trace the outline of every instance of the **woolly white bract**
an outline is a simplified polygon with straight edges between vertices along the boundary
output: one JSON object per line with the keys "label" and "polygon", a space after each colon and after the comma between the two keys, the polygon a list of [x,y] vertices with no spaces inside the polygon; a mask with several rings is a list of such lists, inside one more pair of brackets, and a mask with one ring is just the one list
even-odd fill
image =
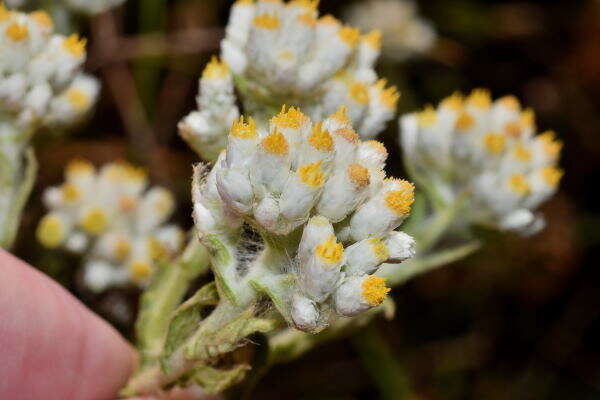
{"label": "woolly white bract", "polygon": [[399,95],[394,87],[386,88],[385,80],[379,80],[373,66],[380,52],[381,40],[380,33],[375,31],[362,35],[359,30],[343,24],[330,15],[318,18],[317,1],[295,0],[288,2],[262,0],[256,1],[241,0],[233,4],[225,37],[221,44],[221,62],[214,60],[208,65],[201,78],[198,110],[187,116],[180,125],[181,134],[204,159],[214,159],[223,147],[231,124],[240,113],[235,104],[234,85],[240,95],[245,114],[253,117],[259,126],[266,127],[269,118],[283,104],[298,106],[313,119],[320,120],[334,112],[342,105],[346,105],[348,115],[362,138],[373,138],[384,129],[386,122],[393,118]]}
{"label": "woolly white bract", "polygon": [[[351,316],[380,304],[388,290],[382,278],[374,275],[382,262],[398,263],[414,255],[414,241],[409,235],[394,231],[408,215],[413,201],[413,185],[407,181],[386,177],[383,169],[387,155],[385,147],[379,142],[360,140],[343,108],[322,122],[314,123],[297,108],[284,109],[270,120],[268,129],[258,128],[252,118],[234,123],[228,137],[227,146],[206,178],[201,183],[197,176],[193,189],[195,222],[202,241],[215,252],[227,254],[212,262],[217,276],[228,290],[243,292],[246,282],[265,291],[289,322],[298,329],[313,332],[327,325],[331,309],[340,315]],[[252,262],[243,264],[248,257],[242,236],[244,223],[256,230],[264,241],[265,248]]]}
{"label": "woolly white bract", "polygon": [[349,22],[362,29],[378,29],[382,32],[383,38],[382,56],[390,59],[401,61],[427,51],[434,45],[436,38],[436,33],[432,25],[418,15],[418,11],[414,2],[409,0],[371,0],[354,3],[348,10],[346,16]]}
{"label": "woolly white bract", "polygon": [[43,196],[44,203],[51,210],[40,221],[36,233],[41,244],[49,248],[62,247],[84,256],[84,282],[92,291],[101,291],[112,286],[119,286],[131,283],[142,286],[147,284],[160,259],[168,259],[179,252],[183,243],[183,232],[175,225],[164,225],[174,210],[174,199],[169,191],[160,187],[147,188],[148,182],[144,171],[124,162],[107,163],[97,172],[92,164],[83,160],[72,160],[65,169],[65,182],[59,186],[46,189]]}
{"label": "woolly white bract", "polygon": [[436,109],[429,106],[422,111],[404,116],[400,119],[401,140],[405,161],[414,178],[450,204],[460,198],[464,205],[462,216],[466,222],[490,225],[501,229],[518,231],[524,234],[534,233],[544,226],[543,216],[533,214],[536,208],[555,193],[563,172],[557,165],[562,145],[551,131],[536,135],[535,116],[531,109],[522,110],[518,100],[513,96],[505,96],[492,102],[488,90],[477,89],[464,99],[460,94],[455,94],[442,101]]}

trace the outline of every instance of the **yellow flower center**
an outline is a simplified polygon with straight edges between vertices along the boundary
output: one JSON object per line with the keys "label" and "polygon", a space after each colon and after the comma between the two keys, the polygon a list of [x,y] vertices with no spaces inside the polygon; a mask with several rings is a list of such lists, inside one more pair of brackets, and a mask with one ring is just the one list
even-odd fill
{"label": "yellow flower center", "polygon": [[530,191],[530,187],[525,176],[522,174],[512,174],[509,179],[509,186],[512,191],[520,195],[527,195]]}
{"label": "yellow flower center", "polygon": [[89,176],[95,174],[95,168],[92,163],[87,160],[83,159],[72,159],[67,165],[65,169],[65,175],[67,180],[71,180],[81,176]]}
{"label": "yellow flower center", "polygon": [[318,20],[318,23],[325,25],[336,25],[340,24],[339,20],[332,15],[330,14],[326,14]]}
{"label": "yellow flower center", "polygon": [[506,142],[504,135],[496,133],[487,133],[484,137],[484,145],[487,151],[492,154],[498,155],[503,152],[505,148]]}
{"label": "yellow flower center", "polygon": [[53,25],[53,23],[52,19],[48,13],[44,11],[40,10],[30,13],[29,16],[39,25],[46,28],[54,26]]}
{"label": "yellow flower center", "polygon": [[501,105],[510,110],[517,111],[521,110],[520,109],[520,103],[518,99],[514,96],[513,95],[509,95],[503,97],[498,100],[499,101]]}
{"label": "yellow flower center", "polygon": [[63,47],[71,54],[76,57],[81,57],[84,55],[87,41],[85,38],[81,38],[76,34],[72,34],[63,41]]}
{"label": "yellow flower center", "polygon": [[371,148],[383,158],[387,158],[388,154],[387,150],[384,144],[376,140],[371,140],[363,142],[364,145],[368,145]]}
{"label": "yellow flower center", "polygon": [[408,181],[402,180],[397,180],[401,188],[397,190],[392,190],[388,192],[385,196],[385,202],[387,207],[399,215],[404,215],[410,213],[411,206],[414,201],[414,185]]}
{"label": "yellow flower center", "polygon": [[84,214],[80,222],[81,226],[85,230],[90,234],[95,235],[99,234],[106,230],[108,223],[108,218],[104,210],[99,207],[92,207]]}
{"label": "yellow flower center", "polygon": [[390,109],[395,109],[398,101],[400,97],[400,94],[395,86],[390,86],[389,88],[385,88],[388,82],[384,79],[380,79],[375,85],[378,90],[379,94],[379,98],[382,103]]}
{"label": "yellow flower center", "polygon": [[515,121],[510,121],[505,124],[504,129],[504,133],[508,136],[514,138],[520,138],[522,134],[522,130],[521,125],[519,122]]}
{"label": "yellow flower center", "polygon": [[16,23],[11,23],[13,24],[8,25],[5,30],[6,34],[12,41],[16,42],[21,41],[27,39],[29,32],[27,26]]}
{"label": "yellow flower center", "polygon": [[350,118],[347,115],[347,107],[343,104],[335,113],[330,116],[330,118],[334,119],[339,122],[343,124],[350,124],[351,122]]}
{"label": "yellow flower center", "polygon": [[67,182],[61,186],[61,192],[63,197],[66,202],[71,203],[75,202],[81,198],[81,193],[79,189],[74,184]]}
{"label": "yellow flower center", "polygon": [[352,99],[360,104],[368,104],[369,100],[368,88],[363,84],[358,82],[351,85],[349,89],[349,94]]}
{"label": "yellow flower center", "polygon": [[520,119],[521,124],[525,127],[531,129],[533,129],[535,125],[535,114],[533,110],[529,108],[524,110],[521,114]]}
{"label": "yellow flower center", "polygon": [[320,122],[314,125],[311,133],[308,140],[311,145],[316,149],[321,151],[328,152],[332,151],[333,147],[333,140],[329,132],[322,128],[322,123]]}
{"label": "yellow flower center", "polygon": [[356,132],[351,128],[343,128],[335,131],[334,134],[338,137],[340,137],[350,143],[357,143],[360,139],[360,138]]}
{"label": "yellow flower center", "polygon": [[556,187],[564,174],[563,170],[555,166],[546,166],[542,168],[541,174],[544,180],[548,185],[552,187]]}
{"label": "yellow flower center", "polygon": [[147,278],[151,275],[152,268],[149,262],[142,260],[135,260],[129,264],[129,270],[132,276],[135,281],[141,281]]}
{"label": "yellow flower center", "polygon": [[321,168],[321,161],[309,164],[302,166],[298,169],[298,174],[301,181],[309,186],[315,187],[319,187],[323,185],[325,176]]}
{"label": "yellow flower center", "polygon": [[360,30],[358,29],[347,26],[343,26],[338,33],[341,40],[351,47],[355,47],[358,42],[360,38]]}
{"label": "yellow flower center", "polygon": [[6,9],[3,3],[4,2],[0,2],[0,22],[7,20],[10,17],[11,13],[10,11]]}
{"label": "yellow flower center", "polygon": [[532,159],[532,155],[531,151],[527,148],[523,142],[520,142],[515,145],[514,150],[514,154],[517,159],[522,162],[528,162]]}
{"label": "yellow flower center", "polygon": [[157,260],[166,256],[168,252],[168,250],[164,244],[154,237],[150,237],[147,239],[147,243],[150,256],[153,260]]}
{"label": "yellow flower center", "polygon": [[469,129],[474,126],[475,122],[473,117],[467,112],[463,111],[459,116],[457,119],[456,124],[457,129],[464,131]]}
{"label": "yellow flower center", "polygon": [[315,26],[317,21],[317,20],[315,16],[312,12],[308,12],[302,14],[297,17],[299,22],[300,22],[305,25],[310,26]]}
{"label": "yellow flower center", "polygon": [[348,167],[348,174],[350,181],[354,184],[357,189],[361,189],[369,185],[370,181],[370,174],[368,169],[363,166],[359,164],[350,164]]}
{"label": "yellow flower center", "polygon": [[551,131],[546,131],[538,136],[538,137],[542,144],[543,148],[546,153],[550,158],[555,159],[559,156],[563,145],[561,141],[556,140],[556,136],[555,132]]}
{"label": "yellow flower center", "polygon": [[255,138],[257,135],[256,124],[252,117],[248,118],[247,122],[244,122],[244,117],[240,115],[239,121],[234,121],[232,125],[231,132],[232,136],[244,139],[248,139]]}
{"label": "yellow flower center", "polygon": [[437,114],[435,110],[431,105],[427,105],[424,110],[418,113],[417,117],[420,127],[424,128],[429,127],[435,124],[437,120]]}
{"label": "yellow flower center", "polygon": [[124,196],[120,197],[119,202],[119,209],[124,212],[129,212],[135,209],[138,203],[137,199],[135,196],[127,195],[129,196]]}
{"label": "yellow flower center", "polygon": [[455,111],[459,111],[462,110],[463,106],[463,97],[460,93],[456,92],[449,96],[443,100],[440,104],[441,107],[449,108]]}
{"label": "yellow flower center", "polygon": [[115,244],[114,253],[115,251],[115,258],[121,261],[125,260],[129,255],[131,250],[131,246],[130,241],[126,238],[118,238]]}
{"label": "yellow flower center", "polygon": [[485,89],[474,89],[471,93],[467,98],[467,103],[472,106],[478,108],[482,109],[486,109],[490,107],[491,103],[491,97],[489,91]]}
{"label": "yellow flower center", "polygon": [[202,78],[212,80],[225,78],[229,73],[229,69],[227,63],[224,61],[220,61],[216,56],[212,56],[210,62],[206,66],[202,73]]}
{"label": "yellow flower center", "polygon": [[66,233],[66,227],[60,218],[53,214],[48,214],[43,217],[38,226],[36,232],[36,236],[39,242],[44,246],[48,248],[56,248],[64,241]]}
{"label": "yellow flower center", "polygon": [[386,279],[373,275],[368,277],[363,281],[362,286],[362,297],[368,304],[372,306],[376,306],[382,303],[386,296],[392,289],[386,287],[385,283]]}
{"label": "yellow flower center", "polygon": [[286,107],[287,106],[283,105],[280,113],[271,119],[271,122],[278,127],[283,128],[298,129],[307,122],[308,122],[308,118],[298,109],[294,107],[290,107],[286,112]]}
{"label": "yellow flower center", "polygon": [[83,91],[79,89],[75,88],[70,88],[66,94],[68,101],[75,110],[81,111],[85,110],[90,103],[88,95]]}
{"label": "yellow flower center", "polygon": [[257,27],[269,30],[277,30],[280,26],[280,22],[279,18],[275,15],[271,15],[267,13],[254,17],[253,24]]}
{"label": "yellow flower center", "polygon": [[289,150],[289,145],[284,135],[278,131],[276,131],[263,139],[262,144],[265,150],[269,153],[282,156],[287,154]]}
{"label": "yellow flower center", "polygon": [[380,30],[375,29],[366,34],[362,36],[362,40],[369,45],[374,49],[377,50],[381,49],[382,43],[382,34]]}
{"label": "yellow flower center", "polygon": [[329,264],[336,264],[340,262],[344,253],[343,244],[336,242],[336,237],[332,234],[326,241],[316,246],[315,252],[318,257],[324,261]]}

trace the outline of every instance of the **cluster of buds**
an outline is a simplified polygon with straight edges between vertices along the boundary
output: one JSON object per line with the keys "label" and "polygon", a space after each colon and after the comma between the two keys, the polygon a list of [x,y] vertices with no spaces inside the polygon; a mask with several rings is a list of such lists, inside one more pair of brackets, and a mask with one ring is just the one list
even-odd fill
{"label": "cluster of buds", "polygon": [[535,233],[544,226],[543,217],[533,214],[536,208],[555,193],[563,172],[557,165],[562,145],[551,131],[536,135],[535,117],[531,109],[522,110],[519,101],[513,96],[506,96],[492,101],[488,91],[477,88],[466,98],[457,93],[443,100],[436,109],[430,106],[420,112],[403,116],[401,120],[401,139],[405,160],[415,179],[422,181],[425,187],[433,188],[444,200],[450,203],[461,197],[465,207],[468,222],[491,226],[505,230],[512,230],[527,234]]}
{"label": "cluster of buds", "polygon": [[370,0],[354,4],[348,9],[347,18],[350,23],[362,29],[377,28],[383,33],[383,38],[382,56],[395,61],[403,61],[413,56],[426,52],[434,45],[436,38],[436,33],[430,22],[420,17],[415,3],[410,0]]}
{"label": "cluster of buds", "polygon": [[97,171],[90,162],[82,160],[72,160],[65,169],[65,182],[59,186],[46,189],[43,198],[45,204],[50,211],[40,221],[36,234],[41,244],[48,248],[63,247],[72,252],[83,255],[85,269],[83,275],[86,286],[94,291],[101,291],[109,287],[133,283],[140,286],[146,285],[161,259],[169,259],[180,251],[184,237],[182,230],[176,226],[164,224],[173,212],[175,203],[171,193],[160,186],[147,189],[148,183],[145,171],[124,162],[107,163]]}
{"label": "cluster of buds", "polygon": [[[299,107],[315,120],[322,120],[343,105],[347,105],[347,113],[360,136],[366,139],[375,137],[394,116],[399,95],[394,87],[386,87],[386,81],[378,79],[373,65],[380,54],[381,36],[377,30],[363,35],[359,30],[343,24],[329,14],[319,18],[316,0],[293,0],[286,3],[270,0],[239,0],[233,5],[225,37],[221,44],[221,62],[215,60],[208,65],[201,78],[198,108],[180,123],[181,135],[203,156],[203,146],[222,150],[232,121],[240,114],[235,105],[234,85],[240,95],[245,114],[252,116],[260,127],[268,128],[268,118],[278,110],[281,104],[290,104]],[[219,152],[212,150],[212,160]]]}
{"label": "cluster of buds", "polygon": [[[298,329],[314,332],[327,325],[332,310],[342,316],[352,316],[380,304],[389,290],[376,272],[382,263],[398,263],[414,255],[414,241],[408,234],[394,231],[409,215],[415,188],[407,181],[386,177],[383,169],[387,156],[386,148],[377,141],[361,141],[343,107],[320,123],[312,123],[310,118],[297,109],[283,107],[280,113],[271,119],[268,128],[259,128],[252,118],[235,122],[229,133],[226,150],[221,153],[215,165],[203,180],[196,177],[193,190],[195,220],[201,239],[213,251],[225,249],[229,257],[221,256],[213,265],[216,274],[232,292],[247,282],[254,288],[263,288],[287,320]],[[263,238],[264,249],[253,257],[248,257],[249,247],[258,248],[255,243],[248,247],[242,236],[249,226]]]}
{"label": "cluster of buds", "polygon": [[45,11],[37,11],[27,14],[8,10],[0,3],[0,76],[0,123],[4,130],[13,130],[5,135],[14,135],[13,142],[26,142],[29,136],[35,129],[50,125],[67,125],[75,122],[89,111],[95,100],[99,90],[99,84],[95,79],[80,72],[86,54],[85,47],[86,41],[75,34],[67,37],[54,33],[53,21]]}

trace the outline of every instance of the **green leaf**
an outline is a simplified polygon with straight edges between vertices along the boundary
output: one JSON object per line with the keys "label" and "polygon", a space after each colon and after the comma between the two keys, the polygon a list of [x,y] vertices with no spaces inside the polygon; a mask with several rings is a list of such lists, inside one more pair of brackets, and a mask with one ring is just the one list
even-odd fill
{"label": "green leaf", "polygon": [[208,394],[215,394],[220,393],[243,380],[247,372],[251,367],[247,364],[240,364],[228,369],[220,369],[207,366],[202,366],[195,370],[191,378],[191,380],[201,386],[204,391]]}

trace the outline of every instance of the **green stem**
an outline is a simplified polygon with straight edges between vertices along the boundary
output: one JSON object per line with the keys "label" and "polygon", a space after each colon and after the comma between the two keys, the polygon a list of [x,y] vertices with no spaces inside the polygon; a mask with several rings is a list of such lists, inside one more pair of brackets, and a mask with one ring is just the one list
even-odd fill
{"label": "green stem", "polygon": [[169,265],[164,265],[154,279],[150,287],[142,296],[140,302],[140,310],[136,326],[136,334],[143,365],[153,361],[161,354],[169,323],[173,312],[181,302],[192,280],[209,271],[209,261],[208,254],[204,246],[200,243],[194,234],[186,248],[179,258]]}
{"label": "green stem", "polygon": [[377,274],[384,277],[388,278],[387,284],[392,287],[398,286],[417,276],[450,263],[460,260],[470,255],[476,251],[481,247],[481,242],[474,240],[467,243],[449,248],[424,257],[419,257],[403,262],[401,265],[385,264],[381,267]]}
{"label": "green stem", "polygon": [[454,205],[450,205],[438,208],[430,220],[425,222],[427,228],[416,236],[417,245],[417,254],[426,252],[435,246],[440,238],[452,223],[459,209],[460,202],[457,201]]}
{"label": "green stem", "polygon": [[407,373],[404,367],[394,358],[392,350],[373,325],[369,325],[355,334],[352,340],[355,348],[359,354],[366,369],[378,388],[381,400],[399,400],[411,398],[411,390]]}

